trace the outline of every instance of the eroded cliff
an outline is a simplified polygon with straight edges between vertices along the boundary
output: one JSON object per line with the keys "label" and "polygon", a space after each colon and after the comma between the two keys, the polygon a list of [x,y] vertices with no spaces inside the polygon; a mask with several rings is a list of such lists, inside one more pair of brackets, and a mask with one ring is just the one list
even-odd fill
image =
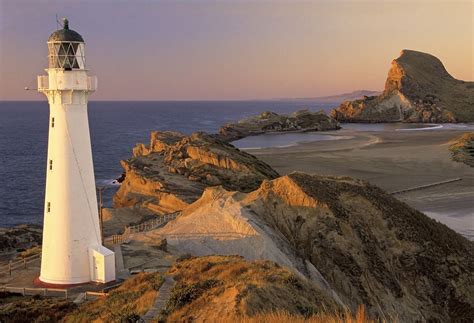
{"label": "eroded cliff", "polygon": [[[226,193],[218,188],[209,188],[200,200],[187,207],[182,216],[156,231],[158,236],[167,238],[170,245],[184,252],[198,255],[209,254],[239,254],[250,259],[260,258],[269,259],[289,268],[296,268],[319,287],[355,311],[358,305],[364,304],[372,317],[404,321],[468,321],[474,319],[474,245],[444,225],[411,208],[380,189],[363,181],[345,177],[318,176],[301,173],[293,173],[270,181],[264,181],[258,189],[248,193]],[[292,264],[287,264],[288,259],[292,259]],[[273,240],[265,242],[270,236]],[[303,266],[305,260],[310,263]]]}
{"label": "eroded cliff", "polygon": [[138,144],[133,150],[133,157],[127,160],[120,161],[125,173],[125,178],[120,188],[114,197],[115,207],[136,206],[147,209],[156,214],[167,213],[180,210],[200,197],[204,189],[209,186],[222,185],[225,189],[247,192],[257,188],[264,179],[272,179],[280,176],[272,168],[252,155],[245,153],[213,136],[203,133],[195,133],[190,136],[175,132],[152,132],[149,146]]}
{"label": "eroded cliff", "polygon": [[412,50],[403,50],[398,58],[393,60],[388,75],[383,93],[378,96],[365,97],[361,99],[342,103],[331,115],[340,122],[423,122],[427,123],[444,122],[474,122],[474,83],[455,79],[448,73],[440,60],[432,55]]}

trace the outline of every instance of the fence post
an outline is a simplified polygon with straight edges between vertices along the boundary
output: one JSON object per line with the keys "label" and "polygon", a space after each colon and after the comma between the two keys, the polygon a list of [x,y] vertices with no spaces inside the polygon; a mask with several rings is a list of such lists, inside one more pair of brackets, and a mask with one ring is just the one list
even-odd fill
{"label": "fence post", "polygon": [[27,258],[23,257],[23,262],[24,268],[25,270],[27,266],[26,265],[26,259]]}
{"label": "fence post", "polygon": [[26,288],[23,288],[22,291],[23,296],[27,295],[26,294]]}
{"label": "fence post", "polygon": [[11,277],[12,273],[12,262],[10,259],[9,264],[9,274]]}

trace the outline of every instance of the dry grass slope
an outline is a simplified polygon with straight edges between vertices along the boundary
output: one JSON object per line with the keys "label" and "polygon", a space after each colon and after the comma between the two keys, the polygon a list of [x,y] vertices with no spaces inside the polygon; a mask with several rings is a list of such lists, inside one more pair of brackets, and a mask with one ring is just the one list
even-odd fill
{"label": "dry grass slope", "polygon": [[230,321],[243,320],[253,316],[275,311],[287,313],[287,317],[306,318],[319,313],[342,313],[342,309],[324,292],[316,288],[307,281],[269,261],[257,261],[249,262],[238,256],[209,256],[207,257],[192,258],[177,262],[170,271],[177,283],[163,314],[169,322],[182,321]]}
{"label": "dry grass slope", "polygon": [[[237,319],[236,323],[259,323],[263,322],[268,323],[369,323],[380,322],[378,321],[372,320],[367,317],[364,306],[360,306],[356,315],[354,315],[348,311],[341,313],[320,313],[307,317],[300,315],[291,314],[287,312],[278,311],[267,313],[260,313],[251,317],[244,317]],[[396,323],[396,320],[392,321]]]}
{"label": "dry grass slope", "polygon": [[10,293],[0,292],[0,322],[7,322],[11,323],[16,322],[58,322],[69,312],[75,309],[76,305],[72,302],[61,299],[44,298],[39,296],[28,296],[24,297],[20,295]]}
{"label": "dry grass slope", "polygon": [[157,273],[141,273],[125,282],[122,286],[110,292],[106,298],[100,299],[90,302],[85,303],[64,318],[64,322],[133,322],[139,319],[141,315],[145,314],[153,304],[159,289],[163,282],[163,277]]}

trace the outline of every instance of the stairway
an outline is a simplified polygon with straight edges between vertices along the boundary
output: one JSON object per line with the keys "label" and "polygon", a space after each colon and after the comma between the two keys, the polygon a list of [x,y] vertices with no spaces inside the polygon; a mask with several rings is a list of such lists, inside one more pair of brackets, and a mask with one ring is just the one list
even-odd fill
{"label": "stairway", "polygon": [[175,283],[174,279],[170,276],[166,275],[164,282],[158,291],[158,295],[153,306],[145,315],[140,318],[146,322],[150,322],[150,321],[159,317],[161,312],[165,307],[168,300],[171,294],[171,291]]}

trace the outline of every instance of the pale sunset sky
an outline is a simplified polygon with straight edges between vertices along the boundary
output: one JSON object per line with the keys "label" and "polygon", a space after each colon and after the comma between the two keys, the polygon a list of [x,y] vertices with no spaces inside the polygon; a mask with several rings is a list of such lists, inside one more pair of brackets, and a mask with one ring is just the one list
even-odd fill
{"label": "pale sunset sky", "polygon": [[450,73],[458,79],[474,80],[474,1],[431,1],[417,0],[386,1],[380,0],[364,1],[149,1],[91,0],[87,1],[11,0],[0,0],[0,100],[43,100],[42,96],[34,91],[23,91],[24,86],[36,88],[36,75],[45,74],[43,69],[47,67],[47,38],[56,28],[55,15],[69,18],[71,28],[79,33],[85,38],[87,67],[99,78],[99,91],[90,99],[97,100],[211,100],[293,98],[323,96],[363,89],[382,90],[391,61],[404,48],[431,53],[441,59]]}

